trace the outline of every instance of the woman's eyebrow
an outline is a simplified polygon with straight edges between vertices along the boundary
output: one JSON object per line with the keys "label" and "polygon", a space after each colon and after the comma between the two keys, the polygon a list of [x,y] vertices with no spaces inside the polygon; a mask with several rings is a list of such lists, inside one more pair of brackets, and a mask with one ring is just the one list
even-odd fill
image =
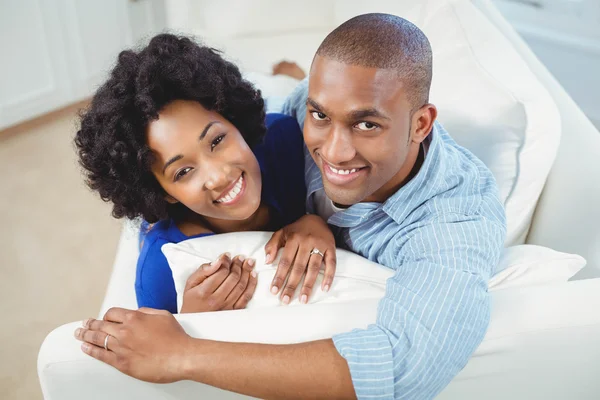
{"label": "woman's eyebrow", "polygon": [[163,167],[162,174],[165,175],[165,172],[168,167],[175,162],[183,158],[183,155],[176,155],[167,161]]}
{"label": "woman's eyebrow", "polygon": [[202,141],[206,135],[209,129],[215,124],[219,123],[219,121],[210,121],[205,127],[199,137],[199,141]]}

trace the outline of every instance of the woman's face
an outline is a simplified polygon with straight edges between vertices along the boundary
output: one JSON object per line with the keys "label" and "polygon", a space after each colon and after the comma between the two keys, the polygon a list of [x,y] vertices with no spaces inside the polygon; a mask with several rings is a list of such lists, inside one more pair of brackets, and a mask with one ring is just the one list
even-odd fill
{"label": "woman's face", "polygon": [[244,220],[256,213],[261,201],[261,176],[258,163],[253,153],[238,130],[218,113],[206,110],[201,104],[193,101],[176,100],[168,104],[159,114],[159,118],[149,124],[147,131],[147,141],[156,158],[152,166],[152,172],[167,194],[167,201],[172,203],[179,202],[198,214],[211,219],[234,220]]}

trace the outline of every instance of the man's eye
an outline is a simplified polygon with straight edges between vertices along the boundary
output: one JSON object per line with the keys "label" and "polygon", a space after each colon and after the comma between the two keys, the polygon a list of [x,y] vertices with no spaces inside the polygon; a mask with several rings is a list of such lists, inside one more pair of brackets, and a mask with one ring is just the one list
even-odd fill
{"label": "man's eye", "polygon": [[217,136],[211,143],[211,151],[224,139],[225,135],[226,134],[224,134]]}
{"label": "man's eye", "polygon": [[191,167],[187,167],[182,169],[177,172],[174,178],[175,183],[176,182],[182,178],[190,172],[192,168]]}
{"label": "man's eye", "polygon": [[369,131],[373,130],[377,128],[377,125],[374,124],[369,122],[361,122],[355,126],[360,130],[365,131]]}
{"label": "man's eye", "polygon": [[327,117],[324,113],[315,111],[311,112],[311,114],[315,120],[321,121],[326,119]]}

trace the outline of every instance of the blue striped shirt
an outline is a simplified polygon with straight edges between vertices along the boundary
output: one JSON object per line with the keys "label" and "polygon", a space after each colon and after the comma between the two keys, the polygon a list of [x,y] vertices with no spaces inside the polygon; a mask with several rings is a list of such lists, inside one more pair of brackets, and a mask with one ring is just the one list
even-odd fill
{"label": "blue striped shirt", "polygon": [[[388,280],[385,294],[379,305],[376,323],[365,329],[360,329],[334,336],[333,341],[340,354],[347,360],[355,391],[359,399],[430,399],[437,395],[465,365],[484,337],[490,319],[490,298],[486,286],[497,265],[506,233],[505,215],[494,178],[488,168],[470,152],[456,144],[437,121],[430,135],[429,148],[419,172],[414,178],[383,203],[359,203],[332,215],[328,220],[339,241],[352,251],[395,270],[395,275]],[[321,173],[306,150],[305,167],[307,190],[307,210],[314,210],[314,194],[323,189]],[[282,111],[296,117],[302,127],[306,113],[307,82],[303,81],[286,102]]]}

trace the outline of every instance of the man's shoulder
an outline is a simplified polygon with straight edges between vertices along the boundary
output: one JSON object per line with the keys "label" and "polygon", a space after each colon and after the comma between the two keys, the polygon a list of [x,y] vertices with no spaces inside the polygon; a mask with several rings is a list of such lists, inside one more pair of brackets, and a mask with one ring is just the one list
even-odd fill
{"label": "man's shoulder", "polygon": [[[417,181],[410,186],[400,189],[398,193],[390,198],[384,207],[386,212],[399,223],[404,224],[416,220],[436,220],[446,215],[462,215],[466,218],[479,215],[483,216],[504,225],[504,208],[500,199],[497,185],[494,177],[489,169],[471,152],[457,144],[440,125],[436,124],[433,134],[438,136],[433,138],[428,155],[422,171],[417,176]],[[408,193],[401,193],[405,188]]]}

